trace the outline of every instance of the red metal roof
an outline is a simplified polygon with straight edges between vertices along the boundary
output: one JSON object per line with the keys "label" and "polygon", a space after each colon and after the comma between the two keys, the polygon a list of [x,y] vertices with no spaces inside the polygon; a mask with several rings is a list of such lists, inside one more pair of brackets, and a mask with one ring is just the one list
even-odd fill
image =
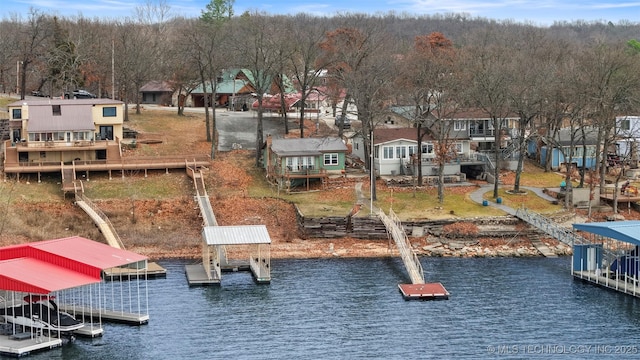
{"label": "red metal roof", "polygon": [[79,236],[31,243],[0,248],[0,260],[27,257],[40,260],[91,276],[99,278],[102,271],[109,268],[125,265],[147,260],[147,257],[129,251],[118,249],[102,243],[80,237]]}
{"label": "red metal roof", "polygon": [[[281,110],[281,103],[282,99],[280,94],[264,96],[262,105],[264,110],[277,111]],[[294,94],[286,94],[284,97],[285,108],[287,111],[291,109],[293,105],[297,103],[300,99],[301,95],[298,93]],[[257,109],[258,107],[258,102],[257,100],[252,104],[252,108]]]}
{"label": "red metal roof", "polygon": [[47,294],[52,292],[86,285],[100,282],[100,277],[94,277],[32,258],[17,258],[0,262],[0,289],[12,291],[24,292],[40,294]]}

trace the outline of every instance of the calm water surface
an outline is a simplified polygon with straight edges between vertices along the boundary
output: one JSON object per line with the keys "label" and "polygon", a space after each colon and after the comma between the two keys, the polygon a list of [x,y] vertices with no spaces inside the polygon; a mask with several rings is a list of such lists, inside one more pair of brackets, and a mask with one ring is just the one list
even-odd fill
{"label": "calm water surface", "polygon": [[574,281],[568,272],[570,258],[550,259],[481,259],[423,258],[427,281],[441,281],[452,295],[449,301],[404,301],[397,289],[397,284],[409,281],[400,259],[277,260],[272,262],[272,284],[256,286],[248,273],[225,273],[221,287],[188,287],[184,270],[185,261],[160,261],[168,271],[167,278],[149,281],[150,321],[148,325],[137,327],[106,323],[104,337],[95,339],[80,339],[59,349],[31,355],[31,359],[401,359],[459,358],[466,359],[491,358],[596,358],[606,354],[610,358],[640,358],[640,300]]}

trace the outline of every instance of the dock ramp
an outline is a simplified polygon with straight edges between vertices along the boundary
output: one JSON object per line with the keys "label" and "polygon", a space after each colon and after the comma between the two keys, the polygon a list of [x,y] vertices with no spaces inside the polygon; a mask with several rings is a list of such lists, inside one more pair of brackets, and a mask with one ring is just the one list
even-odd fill
{"label": "dock ramp", "polygon": [[398,286],[403,297],[407,300],[417,299],[430,300],[448,299],[450,294],[441,283],[425,283],[423,268],[417,255],[413,250],[401,222],[395,213],[390,209],[388,217],[383,211],[379,211],[378,216],[386,227],[388,235],[394,240],[411,280],[412,284],[399,284]]}
{"label": "dock ramp", "polygon": [[105,238],[105,239],[110,246],[120,249],[124,249],[124,246],[114,227],[107,217],[90,199],[80,192],[76,192],[76,205],[82,209],[86,213],[87,213],[98,227]]}
{"label": "dock ramp", "polygon": [[394,240],[411,280],[413,284],[423,284],[425,283],[422,266],[416,254],[412,249],[406,234],[397,215],[391,210],[388,217],[383,211],[380,211],[378,215],[386,227],[388,233]]}

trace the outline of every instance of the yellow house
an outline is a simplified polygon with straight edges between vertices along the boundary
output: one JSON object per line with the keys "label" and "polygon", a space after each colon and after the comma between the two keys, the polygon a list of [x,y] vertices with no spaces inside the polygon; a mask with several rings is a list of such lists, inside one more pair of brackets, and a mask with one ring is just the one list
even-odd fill
{"label": "yellow house", "polygon": [[10,139],[5,144],[5,172],[23,172],[19,168],[38,166],[56,166],[60,168],[62,164],[74,162],[108,162],[110,157],[116,157],[120,162],[120,143],[123,133],[123,122],[124,102],[108,99],[47,99],[45,100],[23,100],[8,104],[9,116]]}

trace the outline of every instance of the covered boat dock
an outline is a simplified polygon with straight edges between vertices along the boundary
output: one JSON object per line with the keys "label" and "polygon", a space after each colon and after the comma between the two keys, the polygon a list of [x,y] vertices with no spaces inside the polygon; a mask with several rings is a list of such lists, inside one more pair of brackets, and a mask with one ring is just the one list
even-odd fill
{"label": "covered boat dock", "polygon": [[[36,298],[55,299],[58,311],[68,313],[80,322],[85,321],[84,326],[72,331],[74,335],[94,337],[103,335],[102,321],[108,321],[111,313],[117,314],[120,319],[124,314],[129,318],[134,318],[137,324],[148,321],[148,299],[144,274],[147,260],[145,256],[119,249],[81,237],[65,238],[17,245],[0,248],[0,308],[3,314],[12,314],[15,306],[31,306],[23,299]],[[42,317],[24,318],[23,324],[1,315],[3,322],[0,326],[0,353],[12,356],[21,356],[39,350],[44,350],[62,345],[61,330],[43,331],[38,324],[46,319]],[[104,271],[121,267],[137,270],[138,274],[136,286],[115,285],[115,282],[104,282]],[[117,296],[117,301],[108,299],[109,296]]]}
{"label": "covered boat dock", "polygon": [[271,240],[265,225],[245,225],[241,226],[205,226],[202,231],[203,242],[202,247],[203,263],[185,266],[189,285],[213,285],[220,284],[223,271],[231,271],[250,270],[257,283],[270,283],[271,279],[270,272],[270,248]]}
{"label": "covered boat dock", "polygon": [[573,244],[572,267],[572,274],[574,278],[600,286],[640,298],[640,221],[634,221],[604,222],[574,224],[573,228],[580,236],[575,237],[577,242]]}

